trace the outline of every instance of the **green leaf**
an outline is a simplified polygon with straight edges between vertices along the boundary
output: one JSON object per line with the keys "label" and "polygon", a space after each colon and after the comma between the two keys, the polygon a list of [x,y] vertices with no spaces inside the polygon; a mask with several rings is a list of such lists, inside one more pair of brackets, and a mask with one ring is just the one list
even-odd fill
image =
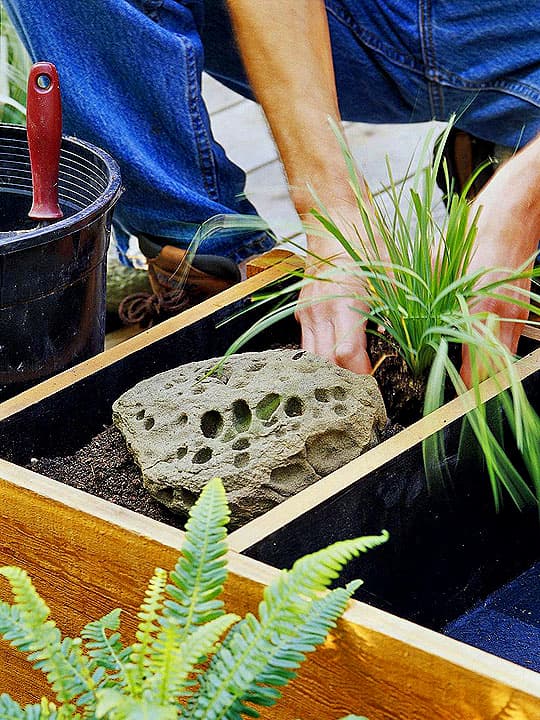
{"label": "green leaf", "polygon": [[[89,668],[91,672],[97,674],[96,685],[100,686],[104,683],[114,681],[119,683],[120,687],[126,688],[129,684],[127,665],[132,649],[124,647],[119,633],[115,632],[120,627],[120,609],[116,609],[100,619],[87,624],[80,633],[84,641],[84,646],[89,658]],[[99,669],[105,669],[109,674],[99,674]]]}
{"label": "green leaf", "polygon": [[[340,569],[353,557],[386,541],[388,534],[384,531],[382,535],[342,541],[297,561],[289,572],[283,571],[275,581],[265,589],[263,600],[259,606],[260,620],[250,613],[233,628],[212,660],[206,673],[200,678],[200,690],[190,701],[182,717],[209,720],[237,717],[241,703],[246,697],[262,699],[266,705],[277,698],[279,694],[265,691],[256,682],[262,676],[267,680],[275,678],[279,687],[289,680],[303,654],[321,642],[326,634],[324,630],[333,619],[332,612],[340,613],[346,593],[352,593],[357,585],[353,584],[339,594],[331,595],[332,600],[318,601],[318,594],[336,578]],[[306,632],[306,638],[296,641]]]}
{"label": "green leaf", "polygon": [[0,574],[7,578],[11,586],[16,601],[12,607],[4,603],[0,607],[0,632],[11,645],[22,652],[28,653],[28,660],[46,675],[48,681],[60,702],[69,701],[85,692],[93,692],[94,686],[88,665],[82,654],[79,639],[62,638],[58,629],[52,620],[48,619],[50,612],[48,607],[38,594],[26,572],[18,567],[0,567]]}
{"label": "green leaf", "polygon": [[147,675],[147,669],[151,661],[152,647],[155,638],[160,628],[158,623],[160,614],[163,607],[163,601],[167,579],[167,571],[157,567],[154,574],[150,580],[146,591],[144,600],[137,615],[140,621],[136,631],[136,641],[132,647],[128,666],[126,670],[131,694],[135,697],[139,697],[142,693],[144,688],[144,681]]}
{"label": "green leaf", "polygon": [[196,627],[224,614],[223,603],[219,598],[227,576],[226,554],[227,550],[225,526],[230,515],[222,482],[216,478],[206,485],[199,498],[192,508],[186,527],[181,557],[170,575],[171,584],[167,585],[167,593],[170,599],[165,602],[163,617],[166,621],[173,621],[184,630],[182,637],[187,637]]}
{"label": "green leaf", "polygon": [[198,627],[186,638],[182,628],[174,623],[166,623],[160,632],[152,648],[151,662],[148,667],[151,674],[146,685],[149,691],[149,695],[157,705],[163,705],[175,703],[180,695],[188,695],[187,688],[190,683],[190,675],[196,671],[196,665],[207,661],[211,653],[215,652],[219,639],[231,625],[241,619],[235,614],[225,614]]}

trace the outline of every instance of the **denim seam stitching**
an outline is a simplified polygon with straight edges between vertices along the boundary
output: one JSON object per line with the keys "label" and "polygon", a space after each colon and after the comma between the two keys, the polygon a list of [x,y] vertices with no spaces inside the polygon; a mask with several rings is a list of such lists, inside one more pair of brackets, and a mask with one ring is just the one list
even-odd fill
{"label": "denim seam stitching", "polygon": [[418,5],[418,14],[419,36],[424,64],[424,77],[427,83],[432,115],[434,117],[444,117],[444,97],[442,89],[439,83],[434,81],[438,79],[438,71],[436,65],[436,56],[431,24],[431,0],[419,0]]}
{"label": "denim seam stitching", "polygon": [[463,89],[479,91],[490,91],[505,92],[525,101],[530,102],[540,108],[540,92],[528,85],[519,81],[513,80],[497,80],[487,83],[480,83],[466,80],[455,74],[442,70],[436,73],[435,77],[438,83],[456,89]]}
{"label": "denim seam stitching", "polygon": [[368,47],[372,50],[382,55],[391,62],[403,68],[414,72],[418,74],[422,74],[422,70],[414,58],[408,57],[397,52],[392,48],[380,42],[378,38],[360,26],[350,14],[345,11],[342,7],[338,7],[330,0],[326,0],[326,8],[328,13],[334,16],[337,21],[342,23],[356,38],[360,43]]}
{"label": "denim seam stitching", "polygon": [[210,199],[219,202],[219,195],[216,171],[213,153],[210,140],[202,117],[199,103],[201,102],[199,85],[197,78],[196,62],[191,42],[179,34],[178,38],[184,47],[186,60],[188,103],[196,144],[200,169],[205,189]]}

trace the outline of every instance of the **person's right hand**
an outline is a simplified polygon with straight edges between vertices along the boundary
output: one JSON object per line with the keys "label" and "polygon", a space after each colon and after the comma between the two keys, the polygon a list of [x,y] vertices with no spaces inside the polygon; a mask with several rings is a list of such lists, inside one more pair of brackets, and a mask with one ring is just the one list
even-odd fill
{"label": "person's right hand", "polygon": [[327,359],[339,366],[360,374],[371,373],[371,364],[366,348],[365,321],[359,310],[365,309],[360,298],[364,292],[361,279],[351,273],[351,258],[343,252],[331,259],[331,265],[308,260],[305,275],[322,278],[307,281],[301,291],[295,315],[301,326],[303,348]]}

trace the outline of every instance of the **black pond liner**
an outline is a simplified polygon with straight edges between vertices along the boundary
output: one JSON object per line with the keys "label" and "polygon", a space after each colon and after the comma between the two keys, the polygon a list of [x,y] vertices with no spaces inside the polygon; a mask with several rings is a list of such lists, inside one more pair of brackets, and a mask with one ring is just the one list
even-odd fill
{"label": "black pond liner", "polygon": [[102,150],[74,138],[63,138],[60,158],[59,181],[59,202],[65,218],[41,228],[27,216],[32,200],[31,171],[25,127],[0,124],[0,402],[48,377],[102,351],[104,346],[106,263],[113,207],[121,192],[119,168],[114,160]]}

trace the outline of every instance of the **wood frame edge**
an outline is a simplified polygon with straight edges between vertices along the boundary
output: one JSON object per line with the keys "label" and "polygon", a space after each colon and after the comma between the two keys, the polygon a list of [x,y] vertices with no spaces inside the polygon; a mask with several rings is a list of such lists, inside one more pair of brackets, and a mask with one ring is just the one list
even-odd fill
{"label": "wood frame edge", "polygon": [[0,421],[6,419],[25,408],[53,395],[100,370],[118,362],[139,350],[148,346],[238,301],[242,300],[271,283],[286,277],[288,273],[302,267],[303,261],[295,255],[278,261],[249,278],[163,322],[138,334],[83,362],[52,377],[0,404]]}

